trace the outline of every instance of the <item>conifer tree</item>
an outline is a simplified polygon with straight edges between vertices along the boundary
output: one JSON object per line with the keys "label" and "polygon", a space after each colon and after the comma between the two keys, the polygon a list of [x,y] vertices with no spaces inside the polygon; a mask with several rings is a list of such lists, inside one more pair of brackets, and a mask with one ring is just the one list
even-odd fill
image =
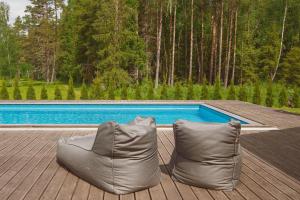
{"label": "conifer tree", "polygon": [[102,89],[101,80],[99,76],[97,75],[95,79],[93,80],[92,89],[91,98],[94,99],[103,99],[104,97],[103,91]]}
{"label": "conifer tree", "polygon": [[31,80],[30,82],[27,90],[26,99],[29,100],[36,100],[36,96],[34,87],[33,86]]}
{"label": "conifer tree", "polygon": [[152,82],[151,80],[148,86],[147,97],[148,100],[153,100],[154,98],[154,87]]}
{"label": "conifer tree", "polygon": [[115,95],[113,87],[109,87],[108,90],[108,99],[110,100],[114,100],[115,99]]}
{"label": "conifer tree", "polygon": [[207,83],[206,79],[204,79],[201,91],[201,99],[203,100],[207,100],[209,97],[209,93],[207,85]]}
{"label": "conifer tree", "polygon": [[2,85],[0,95],[0,99],[3,100],[9,100],[9,94],[6,86],[6,82],[5,79],[2,83]]}
{"label": "conifer tree", "polygon": [[242,101],[246,102],[247,100],[247,93],[246,89],[244,85],[241,85],[239,91],[238,98],[241,102]]}
{"label": "conifer tree", "polygon": [[88,90],[86,84],[83,82],[81,89],[81,94],[80,99],[83,100],[87,100],[88,98]]}
{"label": "conifer tree", "polygon": [[294,86],[293,92],[292,99],[291,97],[292,106],[295,108],[299,108],[300,107],[299,98],[299,91],[296,86],[295,88]]}
{"label": "conifer tree", "polygon": [[140,87],[138,84],[135,88],[135,100],[141,100],[142,99]]}
{"label": "conifer tree", "polygon": [[218,77],[215,82],[213,94],[213,100],[217,100],[222,99],[221,93],[220,89],[221,90],[220,86],[221,88],[220,78]]}
{"label": "conifer tree", "polygon": [[193,100],[195,95],[194,94],[194,88],[192,82],[189,82],[187,92],[187,100]]}
{"label": "conifer tree", "polygon": [[67,100],[75,100],[75,93],[73,84],[73,80],[72,76],[70,76],[68,85],[67,96]]}
{"label": "conifer tree", "polygon": [[168,99],[168,93],[166,84],[163,84],[161,89],[160,98],[161,100],[165,100]]}
{"label": "conifer tree", "polygon": [[288,89],[284,87],[282,87],[280,91],[278,99],[278,103],[279,107],[281,107],[286,106],[288,101],[288,96],[286,90]]}
{"label": "conifer tree", "polygon": [[120,98],[121,96],[121,100],[127,100],[128,98],[128,90],[127,86],[123,86],[122,88]]}
{"label": "conifer tree", "polygon": [[60,89],[58,85],[57,87],[56,85],[54,95],[54,100],[62,100],[62,94]]}
{"label": "conifer tree", "polygon": [[182,100],[183,98],[183,90],[181,85],[178,81],[175,85],[174,98],[176,100]]}
{"label": "conifer tree", "polygon": [[235,100],[236,98],[236,92],[234,86],[233,81],[231,81],[228,92],[227,96],[227,100]]}
{"label": "conifer tree", "polygon": [[43,100],[47,100],[48,98],[48,93],[46,88],[44,84],[41,90],[40,99]]}
{"label": "conifer tree", "polygon": [[258,80],[255,84],[253,93],[252,102],[255,104],[259,104],[257,105],[261,104],[261,93],[260,84]]}
{"label": "conifer tree", "polygon": [[21,93],[19,87],[19,82],[17,76],[14,81],[13,96],[14,100],[21,100],[22,98]]}
{"label": "conifer tree", "polygon": [[273,82],[269,81],[267,88],[266,100],[265,101],[267,107],[272,107],[273,105],[273,88],[272,83]]}

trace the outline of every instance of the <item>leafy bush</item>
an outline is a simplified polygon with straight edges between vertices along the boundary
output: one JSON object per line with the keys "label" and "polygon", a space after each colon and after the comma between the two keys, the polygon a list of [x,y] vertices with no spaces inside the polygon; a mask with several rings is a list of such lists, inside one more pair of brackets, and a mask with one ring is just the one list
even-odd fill
{"label": "leafy bush", "polygon": [[242,101],[246,102],[247,100],[247,94],[246,87],[243,85],[241,85],[239,91],[238,98],[241,102]]}
{"label": "leafy bush", "polygon": [[70,75],[68,86],[67,95],[67,100],[75,100],[75,93],[73,83],[73,79]]}
{"label": "leafy bush", "polygon": [[48,98],[48,93],[46,88],[43,84],[43,86],[41,90],[40,99],[43,100],[47,100]]}
{"label": "leafy bush", "polygon": [[167,85],[165,84],[163,84],[161,90],[160,98],[161,100],[165,100],[168,99],[168,93],[167,95],[168,90],[167,89]]}
{"label": "leafy bush", "polygon": [[9,100],[9,95],[6,85],[6,81],[3,81],[2,83],[2,87],[0,93],[0,99],[3,100]]}
{"label": "leafy bush", "polygon": [[182,100],[183,98],[183,92],[182,85],[180,83],[176,83],[175,85],[174,98],[176,100]]}
{"label": "leafy bush", "polygon": [[267,87],[267,91],[265,103],[266,103],[266,106],[271,107],[273,106],[273,88],[271,80]]}
{"label": "leafy bush", "polygon": [[260,83],[257,81],[255,84],[252,98],[252,102],[255,104],[260,104],[261,102],[261,94]]}
{"label": "leafy bush", "polygon": [[287,105],[288,99],[287,90],[286,92],[287,88],[283,87],[282,86],[280,93],[279,92],[278,103],[279,107],[282,107]]}
{"label": "leafy bush", "polygon": [[26,97],[27,100],[36,100],[36,96],[34,86],[33,88],[32,82],[30,82],[27,90]]}
{"label": "leafy bush", "polygon": [[220,78],[217,78],[215,82],[213,93],[213,100],[217,100],[222,99],[221,92],[221,87]]}
{"label": "leafy bush", "polygon": [[190,83],[188,84],[187,95],[187,100],[193,100],[195,95],[194,94],[194,88],[192,83]]}
{"label": "leafy bush", "polygon": [[60,89],[57,85],[55,88],[54,96],[54,100],[62,100],[62,94]]}
{"label": "leafy bush", "polygon": [[227,100],[235,100],[236,98],[236,91],[235,90],[233,81],[231,81],[228,92],[227,96]]}
{"label": "leafy bush", "polygon": [[88,98],[88,91],[87,87],[85,83],[84,82],[81,88],[81,94],[80,99],[83,100],[87,100]]}
{"label": "leafy bush", "polygon": [[17,76],[14,81],[13,96],[14,100],[21,100],[22,99],[21,92],[19,88],[19,84]]}

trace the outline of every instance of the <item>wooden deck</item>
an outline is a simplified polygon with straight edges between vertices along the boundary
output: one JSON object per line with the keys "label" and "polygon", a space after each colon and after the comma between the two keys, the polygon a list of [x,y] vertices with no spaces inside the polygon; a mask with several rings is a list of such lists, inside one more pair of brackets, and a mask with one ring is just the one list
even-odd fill
{"label": "wooden deck", "polygon": [[[287,140],[277,141],[269,137],[259,137],[256,135],[265,135],[264,131],[259,133],[254,131],[242,133],[242,143],[244,147],[244,153],[241,180],[236,190],[230,192],[216,191],[193,187],[172,181],[168,164],[174,147],[174,140],[172,131],[159,131],[158,136],[158,141],[160,161],[160,165],[162,172],[161,184],[153,188],[132,194],[119,196],[107,193],[89,184],[70,173],[56,163],[56,141],[61,136],[93,134],[95,132],[63,131],[65,132],[49,131],[22,131],[22,133],[14,131],[5,131],[0,129],[0,199],[24,199],[28,200],[41,199],[60,199],[64,200],[73,199],[93,200],[100,199],[139,199],[143,200],[154,199],[167,199],[174,200],[178,199],[225,200],[234,200],[243,199],[254,200],[265,199],[280,200],[284,199],[291,200],[300,200],[300,182],[297,180],[300,169],[299,161],[300,149],[299,143],[300,133],[298,129],[300,125],[300,116],[282,113],[258,106],[233,101],[229,102],[212,101],[207,103],[227,110],[266,124],[279,127],[282,130],[272,132],[273,137],[283,134],[285,136],[280,136],[281,140],[286,136]],[[287,147],[290,143],[290,148],[286,148],[288,154],[281,153],[282,148],[278,147],[281,143]],[[263,138],[264,145],[259,142],[261,138]],[[290,153],[295,157],[288,157]],[[289,170],[296,170],[296,172],[290,172]],[[269,144],[273,148],[268,148]],[[277,145],[277,149],[273,147]]]}

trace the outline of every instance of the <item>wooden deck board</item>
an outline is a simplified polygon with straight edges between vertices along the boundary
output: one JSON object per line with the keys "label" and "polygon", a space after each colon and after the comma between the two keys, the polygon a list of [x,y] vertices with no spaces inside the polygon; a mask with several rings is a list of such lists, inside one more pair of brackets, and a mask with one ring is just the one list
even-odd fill
{"label": "wooden deck board", "polygon": [[[60,132],[52,131],[25,131],[21,133],[14,131],[5,132],[0,130],[0,200],[8,199],[12,200],[23,199],[29,200],[42,199],[52,199],[69,200],[73,199],[92,200],[113,199],[120,200],[131,199],[142,200],[171,199],[232,200],[262,200],[266,199],[277,200],[285,199],[288,200],[300,200],[300,182],[296,178],[298,173],[294,173],[295,177],[292,177],[287,174],[287,169],[297,169],[299,162],[298,157],[289,159],[284,163],[290,166],[283,171],[276,166],[282,166],[282,162],[277,165],[272,163],[277,157],[280,163],[284,156],[284,152],[278,153],[278,157],[275,155],[267,155],[272,153],[270,149],[256,149],[260,152],[251,151],[251,148],[244,149],[242,172],[240,183],[234,191],[217,191],[194,187],[175,182],[170,178],[171,170],[169,164],[174,147],[174,139],[172,131],[159,131],[158,136],[158,141],[160,164],[162,172],[162,179],[160,184],[152,188],[127,195],[114,195],[97,188],[78,178],[74,175],[58,165],[55,158],[56,146],[56,142],[60,136],[83,135],[95,132],[64,131]],[[290,152],[300,155],[300,149],[293,140],[290,134],[299,134],[298,130],[300,123],[300,117],[268,109],[250,104],[244,104],[240,102],[231,102],[215,101],[209,103],[213,105],[260,122],[270,125],[279,127],[281,129],[270,133],[275,134],[283,134],[277,137],[269,139],[271,143],[277,145],[283,145],[280,150]],[[266,134],[265,132],[251,131],[242,133],[242,137],[256,137],[260,138],[259,134]],[[264,145],[257,140],[245,138],[244,144],[248,147],[259,145]],[[286,141],[279,141],[286,138]],[[256,116],[259,111],[260,115]],[[283,121],[288,118],[289,120]]]}

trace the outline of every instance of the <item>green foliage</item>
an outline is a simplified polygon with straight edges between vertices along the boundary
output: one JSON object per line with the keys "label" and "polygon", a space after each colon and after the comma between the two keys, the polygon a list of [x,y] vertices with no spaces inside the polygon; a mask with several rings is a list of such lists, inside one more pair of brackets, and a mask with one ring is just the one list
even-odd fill
{"label": "green foliage", "polygon": [[141,90],[140,86],[138,84],[135,88],[135,100],[141,100],[142,99]]}
{"label": "green foliage", "polygon": [[13,96],[14,100],[20,100],[22,99],[21,92],[19,86],[19,81],[17,77],[14,79],[14,81]]}
{"label": "green foliage", "polygon": [[252,98],[252,102],[255,104],[261,104],[261,92],[260,83],[257,81],[255,84]]}
{"label": "green foliage", "polygon": [[194,88],[192,83],[190,83],[188,84],[187,95],[187,100],[193,100],[195,96],[194,92]]}
{"label": "green foliage", "polygon": [[147,90],[148,88],[147,95],[147,99],[149,100],[153,100],[154,98],[154,88],[153,83],[151,80],[150,83],[148,85]]}
{"label": "green foliage", "polygon": [[108,90],[108,99],[110,100],[114,100],[115,98],[115,93],[113,87],[109,87]]}
{"label": "green foliage", "polygon": [[283,78],[290,84],[294,84],[300,86],[300,47],[293,47],[284,59],[282,65],[281,63]]}
{"label": "green foliage", "polygon": [[129,84],[131,81],[131,79],[126,71],[118,67],[114,67],[110,70],[107,70],[103,73],[102,80],[106,88],[110,88],[115,89],[123,87],[129,85]]}
{"label": "green foliage", "polygon": [[47,100],[48,98],[48,92],[44,84],[41,90],[40,99],[43,100]]}
{"label": "green foliage", "polygon": [[298,108],[300,107],[300,103],[299,100],[300,102],[299,97],[299,90],[296,86],[295,88],[294,86],[293,93],[291,100],[292,106],[294,108]]}
{"label": "green foliage", "polygon": [[279,107],[287,106],[288,99],[287,90],[286,92],[287,88],[283,87],[282,87],[279,94],[278,101]]}
{"label": "green foliage", "polygon": [[68,86],[67,96],[67,100],[75,100],[75,93],[74,89],[73,80],[72,76],[70,76]]}
{"label": "green foliage", "polygon": [[87,86],[86,85],[84,82],[81,88],[81,94],[80,98],[81,100],[85,100],[89,99]]}
{"label": "green foliage", "polygon": [[201,93],[201,99],[203,100],[207,100],[209,97],[209,93],[207,85],[207,83],[206,78],[203,82]]}
{"label": "green foliage", "polygon": [[121,100],[127,100],[128,98],[128,90],[127,86],[123,86],[122,90],[121,91]]}
{"label": "green foliage", "polygon": [[6,86],[6,82],[5,79],[2,83],[2,85],[0,93],[0,99],[3,100],[9,100],[9,94]]}
{"label": "green foliage", "polygon": [[258,67],[259,65],[258,72],[259,74],[262,79],[269,76],[269,75],[274,73],[277,61],[278,54],[280,46],[280,39],[278,34],[274,25],[270,27],[270,30],[266,31],[263,42],[262,40],[262,45],[259,52],[258,58]]}
{"label": "green foliage", "polygon": [[267,87],[267,91],[265,103],[266,103],[266,106],[271,107],[273,106],[273,86],[271,80]]}
{"label": "green foliage", "polygon": [[236,98],[236,93],[233,81],[231,81],[231,84],[230,84],[227,96],[227,100],[235,100]]}
{"label": "green foliage", "polygon": [[163,84],[161,89],[160,98],[162,100],[167,100],[168,98],[168,94],[167,85],[165,84]]}
{"label": "green foliage", "polygon": [[36,96],[34,86],[33,88],[32,82],[30,82],[27,90],[26,97],[27,100],[36,100]]}
{"label": "green foliage", "polygon": [[[96,11],[93,23],[94,27],[93,36],[96,42],[100,44],[97,50],[99,61],[96,67],[101,70],[105,69],[109,69],[113,67],[121,67],[124,69],[143,69],[146,62],[146,57],[144,41],[138,34],[138,26],[137,15],[138,1],[118,1],[118,7],[121,8],[122,12],[116,10],[115,2],[111,0],[103,1],[99,4],[95,4],[95,9]],[[115,16],[118,12],[118,25],[115,21]]]}
{"label": "green foliage", "polygon": [[62,94],[59,86],[56,86],[55,89],[54,96],[54,100],[62,100]]}
{"label": "green foliage", "polygon": [[92,87],[91,98],[92,99],[97,99],[95,100],[103,99],[104,97],[103,93],[104,93],[102,89],[101,80],[99,76],[99,74],[93,81]]}
{"label": "green foliage", "polygon": [[221,85],[220,80],[221,79],[217,78],[214,86],[213,95],[213,100],[217,100],[222,99],[221,92]]}
{"label": "green foliage", "polygon": [[182,85],[180,83],[176,83],[175,85],[174,98],[176,100],[182,100],[183,98],[183,92]]}
{"label": "green foliage", "polygon": [[241,102],[242,101],[246,102],[248,97],[247,98],[247,94],[246,87],[243,85],[241,85],[239,91],[238,98]]}

